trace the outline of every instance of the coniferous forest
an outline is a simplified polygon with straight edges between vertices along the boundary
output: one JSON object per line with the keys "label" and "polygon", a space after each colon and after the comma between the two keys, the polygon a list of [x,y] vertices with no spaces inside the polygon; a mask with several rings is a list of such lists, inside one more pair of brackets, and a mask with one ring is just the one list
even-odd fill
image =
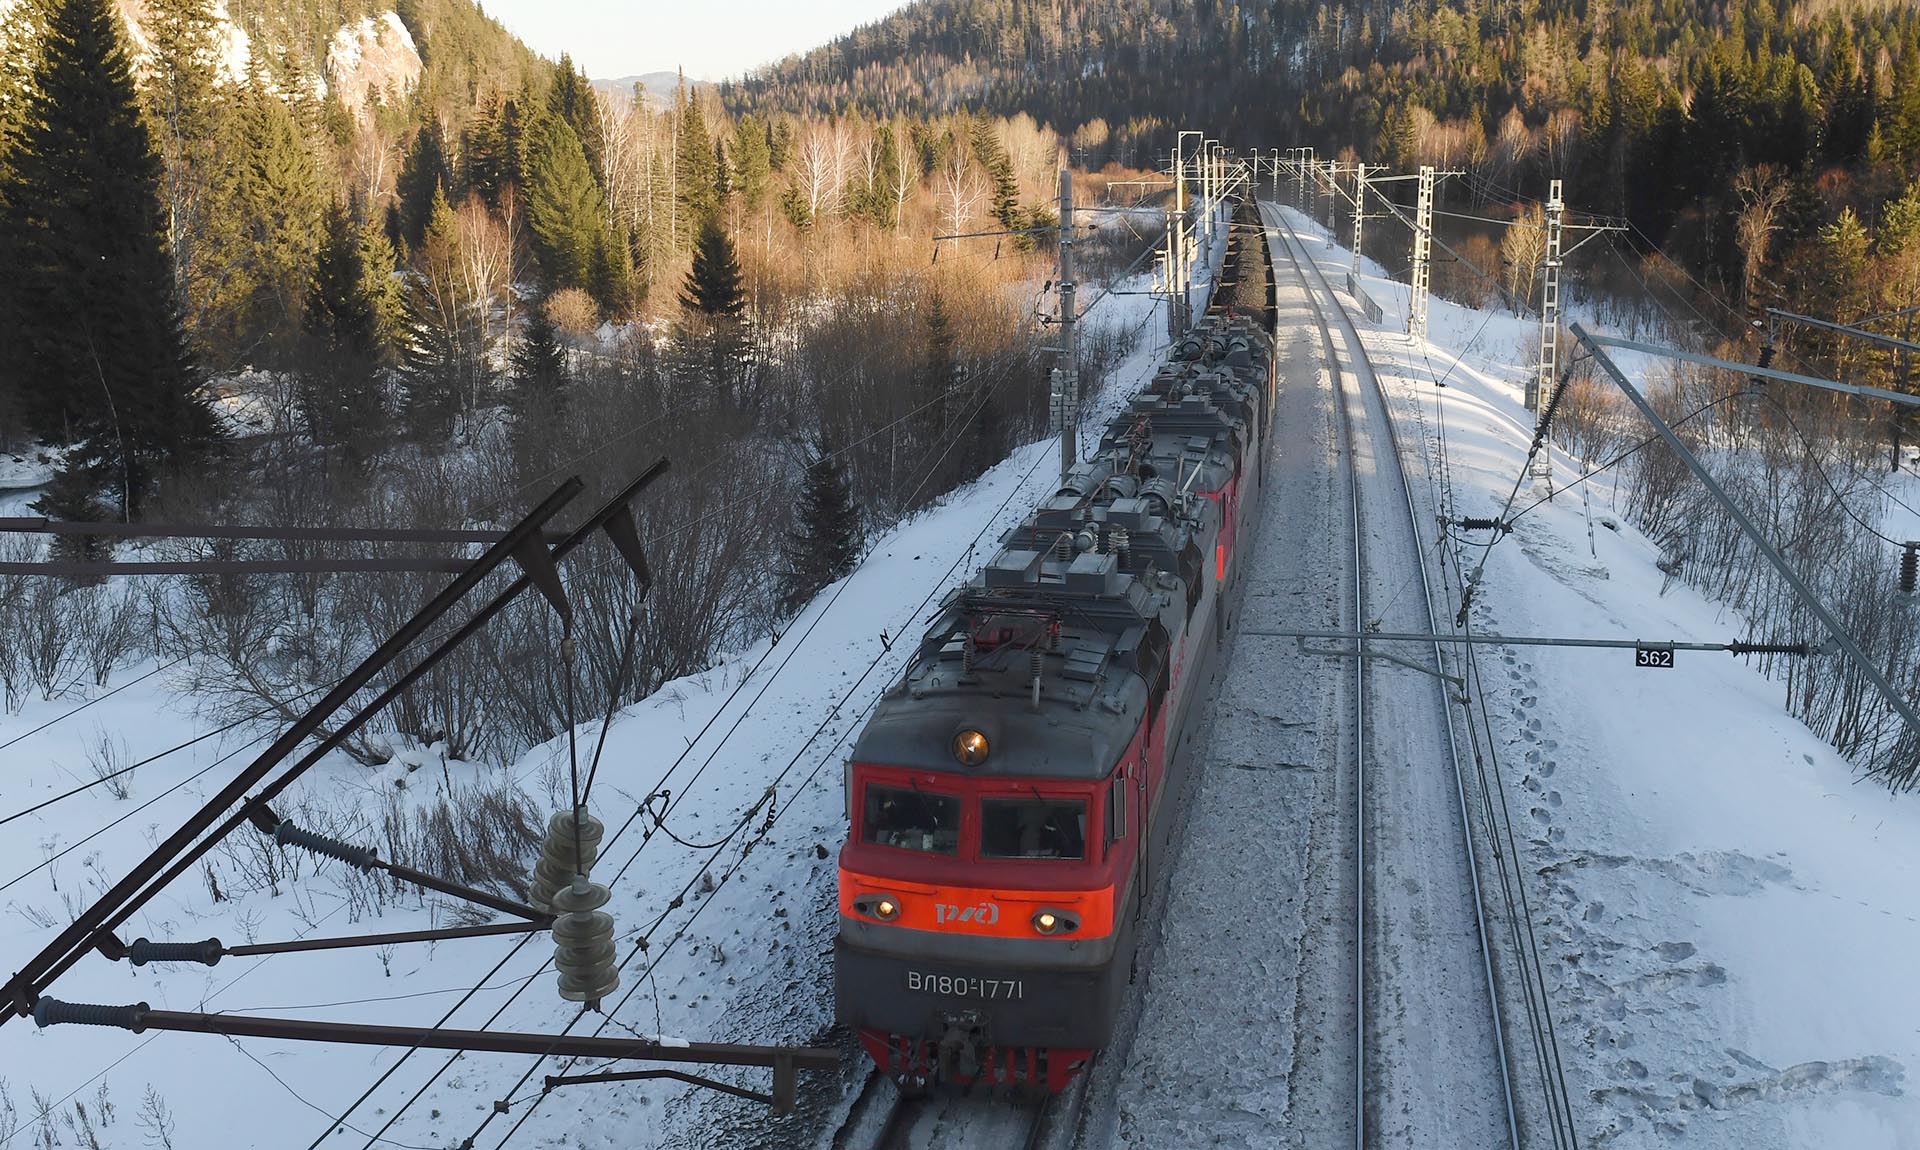
{"label": "coniferous forest", "polygon": [[[1630,221],[1633,253],[1667,252],[1692,276],[1742,307],[1772,304],[1848,319],[1920,302],[1920,11],[1911,4],[1822,0],[1627,0],[1485,4],[1464,0],[1246,3],[1095,0],[1071,6],[1064,40],[1058,6],[1021,0],[954,0],[913,6],[727,88],[729,104],[888,115],[965,108],[1065,125],[1088,162],[1164,163],[1173,128],[1201,128],[1238,146],[1314,145],[1323,158],[1361,159],[1403,172],[1419,162],[1467,172],[1455,202],[1476,209],[1545,198],[1548,178],[1565,179],[1570,208]],[[1475,262],[1501,279],[1501,256],[1484,243]],[[1810,355],[1846,354],[1811,340]]]}
{"label": "coniferous forest", "polygon": [[[595,85],[567,59],[541,60],[467,1],[149,0],[135,12],[111,0],[13,0],[0,50],[0,458],[42,486],[33,508],[55,519],[330,526],[500,526],[575,471],[608,492],[662,454],[675,465],[641,510],[659,565],[631,694],[701,668],[726,646],[767,633],[856,560],[867,535],[936,498],[1040,430],[1045,366],[1029,297],[1051,262],[1022,237],[935,246],[934,234],[1050,224],[1059,138],[1027,116],[729,113],[710,90],[684,84],[667,100]],[[334,679],[412,610],[434,577],[385,573],[8,583],[0,601],[0,682],[10,703],[147,651],[193,652],[197,692],[236,715],[287,708],[314,684]],[[388,736],[442,743],[454,755],[510,754],[564,726],[563,703],[539,667],[558,638],[541,612],[527,610],[409,692],[386,733],[354,749],[375,762]],[[54,548],[63,559],[312,558],[290,545],[170,540],[144,544],[64,536]],[[76,629],[101,614],[122,620],[98,657],[28,658],[27,619]],[[625,620],[632,588],[612,565],[588,562],[573,593],[599,618]],[[1125,230],[1082,246],[1094,275],[1108,275],[1158,238]],[[622,636],[579,635],[586,682],[608,681]],[[1096,372],[1126,335],[1091,332],[1087,343]],[[10,558],[33,557],[18,535],[0,543]],[[399,545],[366,546],[360,557],[410,553]]]}

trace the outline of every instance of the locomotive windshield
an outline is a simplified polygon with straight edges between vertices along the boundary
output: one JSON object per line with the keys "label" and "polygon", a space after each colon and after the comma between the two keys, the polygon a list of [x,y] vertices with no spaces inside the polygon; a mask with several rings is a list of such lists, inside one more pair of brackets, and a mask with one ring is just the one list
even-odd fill
{"label": "locomotive windshield", "polygon": [[1084,857],[1086,804],[1083,800],[986,798],[982,800],[980,853],[984,857],[1038,859],[1080,859]]}
{"label": "locomotive windshield", "polygon": [[958,797],[869,783],[864,790],[864,841],[880,845],[953,856],[958,850],[961,804]]}

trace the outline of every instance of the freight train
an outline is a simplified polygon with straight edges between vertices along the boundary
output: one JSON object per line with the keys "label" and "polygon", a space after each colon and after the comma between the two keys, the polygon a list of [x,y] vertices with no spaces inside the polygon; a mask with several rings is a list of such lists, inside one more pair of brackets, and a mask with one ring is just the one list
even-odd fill
{"label": "freight train", "polygon": [[838,855],[837,1012],[878,1066],[907,1088],[956,1087],[1057,1094],[1109,1040],[1136,964],[1150,888],[1161,878],[1205,695],[1238,602],[1262,501],[1275,381],[1270,260],[1250,205],[1240,206],[1208,314],[1175,344],[1154,378],[1106,428],[1093,457],[1072,469],[1049,500],[1003,538],[989,563],[947,595],[899,681],[887,690],[857,741],[845,777],[849,834]]}

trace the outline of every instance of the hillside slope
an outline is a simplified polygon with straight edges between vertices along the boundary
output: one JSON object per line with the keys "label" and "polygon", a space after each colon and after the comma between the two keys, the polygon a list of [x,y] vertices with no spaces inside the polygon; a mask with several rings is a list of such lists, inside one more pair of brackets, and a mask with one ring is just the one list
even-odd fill
{"label": "hillside slope", "polygon": [[723,89],[737,108],[855,110],[877,115],[962,111],[1030,115],[1076,137],[1089,162],[1163,163],[1176,129],[1202,128],[1240,147],[1314,144],[1325,157],[1349,148],[1371,162],[1467,169],[1476,202],[1544,197],[1548,177],[1565,177],[1572,206],[1629,217],[1655,241],[1682,243],[1694,267],[1732,285],[1745,273],[1734,218],[1745,203],[1733,189],[1742,174],[1765,167],[1793,186],[1770,253],[1778,257],[1850,208],[1868,222],[1920,172],[1920,8],[1860,0],[1619,0],[1531,0],[1499,5],[1443,0],[1418,5],[1372,0],[1177,3],[1172,0],[1074,0],[1063,24],[1057,5],[1026,0],[922,0],[805,55],[790,57]]}

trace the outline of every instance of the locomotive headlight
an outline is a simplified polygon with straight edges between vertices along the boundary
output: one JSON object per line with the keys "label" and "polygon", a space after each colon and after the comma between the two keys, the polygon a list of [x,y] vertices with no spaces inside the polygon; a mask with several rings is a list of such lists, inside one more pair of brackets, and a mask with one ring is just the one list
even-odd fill
{"label": "locomotive headlight", "polygon": [[882,921],[891,921],[899,917],[900,907],[898,901],[889,896],[874,894],[864,894],[853,899],[853,907],[859,914]]}
{"label": "locomotive headlight", "polygon": [[990,751],[989,743],[985,735],[977,729],[966,729],[958,733],[954,738],[952,746],[954,755],[959,762],[967,766],[977,766],[986,760]]}
{"label": "locomotive headlight", "polygon": [[1042,935],[1051,935],[1071,933],[1080,927],[1080,916],[1068,911],[1044,907],[1032,916],[1031,923],[1035,930]]}

